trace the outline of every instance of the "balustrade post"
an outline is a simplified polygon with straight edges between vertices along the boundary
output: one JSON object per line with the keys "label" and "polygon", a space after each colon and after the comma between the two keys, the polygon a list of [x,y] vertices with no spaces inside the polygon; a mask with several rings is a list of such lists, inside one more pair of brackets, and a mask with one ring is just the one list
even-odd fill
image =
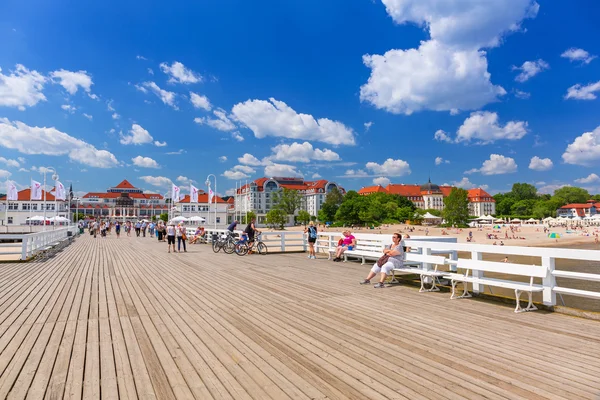
{"label": "balustrade post", "polygon": [[[458,260],[458,252],[456,251],[451,251],[449,255],[451,260],[456,261]],[[457,272],[457,265],[455,264],[451,264],[450,263],[449,268],[451,272]]]}
{"label": "balustrade post", "polygon": [[[473,283],[472,285],[472,289],[473,293],[477,293],[477,294],[484,291],[484,286],[478,283]],[[472,260],[482,261],[482,253],[477,251],[472,251],[471,254]],[[478,278],[482,278],[484,275],[483,271],[475,270],[471,270],[471,273],[473,277]]]}
{"label": "balustrade post", "polygon": [[[429,247],[423,247],[421,253],[424,255],[428,256],[432,254],[432,249]],[[431,263],[427,263],[423,262],[422,265],[423,270],[428,271],[432,269],[432,265]]]}
{"label": "balustrade post", "polygon": [[556,306],[556,293],[552,290],[556,285],[556,279],[552,272],[555,270],[555,258],[551,257],[542,257],[542,267],[546,268],[546,276],[543,280],[543,304],[549,306]]}
{"label": "balustrade post", "polygon": [[26,235],[23,235],[22,241],[22,245],[21,260],[26,260],[27,258],[27,251],[28,239]]}
{"label": "balustrade post", "polygon": [[281,232],[281,251],[284,252],[285,250],[285,232]]}
{"label": "balustrade post", "polygon": [[[302,233],[302,238],[303,250],[305,253],[308,249],[308,242],[307,240],[308,234],[304,235],[306,234]],[[316,243],[315,244],[316,246]]]}

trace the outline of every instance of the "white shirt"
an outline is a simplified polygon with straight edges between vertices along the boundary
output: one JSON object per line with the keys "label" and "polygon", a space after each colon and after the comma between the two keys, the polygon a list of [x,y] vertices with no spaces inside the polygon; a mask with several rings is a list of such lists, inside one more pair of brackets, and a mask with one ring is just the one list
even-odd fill
{"label": "white shirt", "polygon": [[173,226],[167,226],[167,236],[175,236],[175,227]]}

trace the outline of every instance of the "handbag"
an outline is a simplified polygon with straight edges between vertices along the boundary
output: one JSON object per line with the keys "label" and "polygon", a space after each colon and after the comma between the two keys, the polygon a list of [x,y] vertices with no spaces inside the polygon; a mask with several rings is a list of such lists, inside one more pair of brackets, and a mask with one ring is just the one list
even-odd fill
{"label": "handbag", "polygon": [[380,257],[377,261],[377,266],[380,267],[381,267],[387,263],[390,257],[388,254],[384,254],[384,255]]}

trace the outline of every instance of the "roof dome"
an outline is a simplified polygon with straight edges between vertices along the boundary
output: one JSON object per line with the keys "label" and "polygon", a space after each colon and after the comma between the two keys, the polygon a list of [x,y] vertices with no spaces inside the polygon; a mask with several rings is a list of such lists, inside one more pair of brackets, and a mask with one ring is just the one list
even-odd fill
{"label": "roof dome", "polygon": [[430,182],[432,181],[429,179],[428,183],[425,184],[420,187],[421,192],[434,193],[441,193],[440,187],[436,184]]}

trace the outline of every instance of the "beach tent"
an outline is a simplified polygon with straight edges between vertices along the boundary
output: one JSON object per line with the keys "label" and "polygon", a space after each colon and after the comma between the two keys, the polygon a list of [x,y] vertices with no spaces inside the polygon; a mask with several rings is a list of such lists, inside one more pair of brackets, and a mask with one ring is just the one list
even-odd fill
{"label": "beach tent", "polygon": [[[27,219],[30,221],[43,221],[44,219],[44,217],[42,216],[35,216]],[[48,220],[48,218],[45,219]]]}
{"label": "beach tent", "polygon": [[495,225],[494,224],[493,229],[500,229],[503,228],[499,225]]}
{"label": "beach tent", "polygon": [[485,219],[490,220],[494,220],[494,217],[490,215],[487,215],[485,218]]}
{"label": "beach tent", "polygon": [[190,223],[191,222],[199,222],[203,223],[206,222],[206,219],[202,217],[198,216],[193,216],[189,218]]}
{"label": "beach tent", "polygon": [[177,216],[179,217],[172,218],[171,221],[174,222],[185,222],[189,220],[187,218],[182,216]]}
{"label": "beach tent", "polygon": [[559,233],[551,233],[547,236],[550,238],[559,238],[561,237]]}
{"label": "beach tent", "polygon": [[504,220],[502,219],[495,219],[494,222],[502,222],[503,224]]}
{"label": "beach tent", "polygon": [[517,222],[521,222],[521,220],[517,218],[513,219],[512,218],[511,223]]}

